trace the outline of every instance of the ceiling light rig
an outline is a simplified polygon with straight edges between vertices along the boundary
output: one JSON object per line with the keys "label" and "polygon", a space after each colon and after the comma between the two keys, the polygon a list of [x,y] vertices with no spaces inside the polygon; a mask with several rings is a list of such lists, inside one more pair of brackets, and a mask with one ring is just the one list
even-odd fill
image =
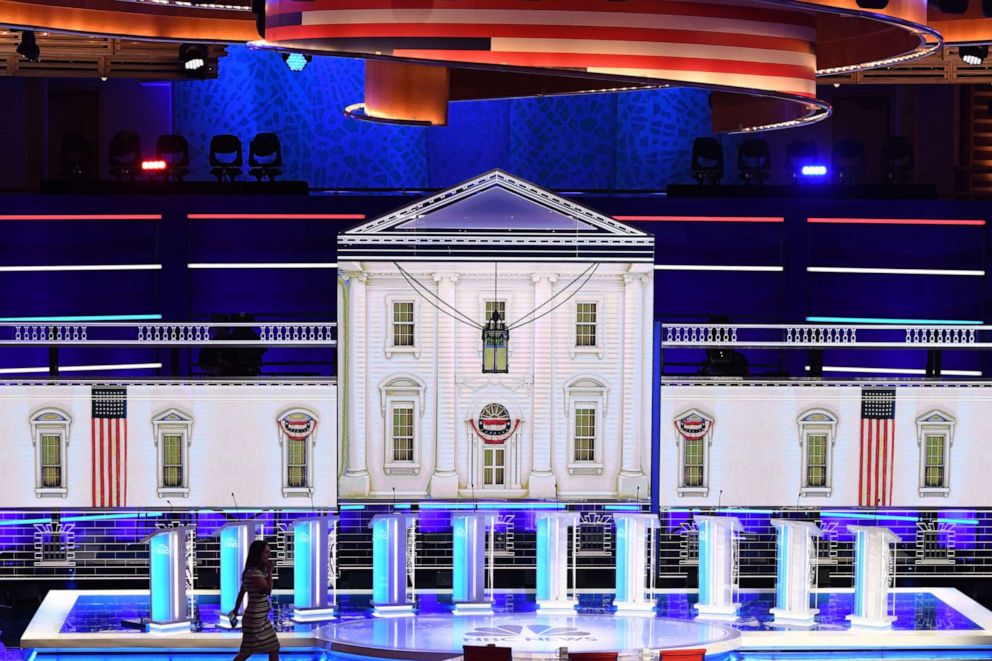
{"label": "ceiling light rig", "polygon": [[[481,332],[483,357],[482,373],[508,373],[508,346],[510,331],[532,323],[553,312],[573,298],[589,281],[598,268],[599,264],[591,264],[571,281],[542,303],[513,322],[507,323],[500,315],[495,306],[489,319],[481,323],[456,308],[453,304],[443,300],[427,286],[418,281],[398,263],[394,263],[400,274],[417,294],[435,309],[462,324],[472,327]],[[497,274],[498,265],[494,270],[494,296],[498,293]]]}
{"label": "ceiling light rig", "polygon": [[302,72],[312,60],[312,55],[295,52],[290,52],[288,53],[283,53],[282,58],[289,69],[294,72]]}
{"label": "ceiling light rig", "polygon": [[989,49],[988,45],[983,44],[981,45],[975,45],[961,46],[959,49],[959,55],[965,64],[972,66],[979,66],[983,64],[984,60],[988,57]]}

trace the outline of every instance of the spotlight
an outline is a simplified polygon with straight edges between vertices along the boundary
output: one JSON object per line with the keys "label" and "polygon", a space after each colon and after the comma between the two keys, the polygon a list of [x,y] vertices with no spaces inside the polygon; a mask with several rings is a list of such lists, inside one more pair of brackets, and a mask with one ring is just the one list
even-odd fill
{"label": "spotlight", "polygon": [[294,72],[298,72],[303,71],[312,60],[312,55],[293,52],[291,53],[283,53],[282,58],[290,70]]}
{"label": "spotlight", "polygon": [[964,63],[970,66],[980,66],[988,55],[989,49],[988,45],[975,45],[963,46],[959,48],[959,54]]}
{"label": "spotlight", "polygon": [[40,49],[36,42],[36,36],[34,31],[23,31],[21,35],[21,40],[15,51],[29,61],[36,62],[40,62]]}
{"label": "spotlight", "polygon": [[182,44],[179,48],[179,58],[183,69],[189,74],[201,72],[205,69],[207,54],[205,46],[198,44]]}
{"label": "spotlight", "polygon": [[940,11],[947,14],[963,14],[967,12],[968,4],[968,0],[938,0],[937,4]]}
{"label": "spotlight", "polygon": [[857,4],[859,8],[866,9],[878,10],[885,9],[888,3],[888,0],[857,0]]}
{"label": "spotlight", "polygon": [[828,172],[828,168],[824,165],[804,165],[801,169],[801,175],[808,177],[819,177],[826,176]]}

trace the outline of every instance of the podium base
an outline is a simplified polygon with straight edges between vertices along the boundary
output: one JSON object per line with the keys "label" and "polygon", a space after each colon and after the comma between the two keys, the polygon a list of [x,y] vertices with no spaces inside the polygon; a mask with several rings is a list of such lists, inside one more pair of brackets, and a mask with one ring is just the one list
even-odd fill
{"label": "podium base", "polygon": [[852,627],[859,627],[881,629],[886,628],[890,628],[892,623],[896,620],[896,616],[885,616],[877,618],[866,617],[850,614],[845,617],[850,622]]}
{"label": "podium base", "polygon": [[294,622],[305,623],[328,621],[336,619],[337,608],[333,606],[322,608],[294,608],[293,614],[291,618]]}
{"label": "podium base", "polygon": [[789,625],[803,625],[808,626],[815,623],[815,618],[819,611],[818,609],[810,609],[806,611],[791,611],[786,609],[772,608],[768,610],[774,617],[774,623],[779,623]]}
{"label": "podium base", "polygon": [[738,612],[740,604],[734,603],[727,605],[701,605],[699,604],[693,605],[697,612],[697,619],[702,619],[732,622],[738,620]]}
{"label": "podium base", "polygon": [[373,610],[373,616],[379,618],[413,617],[415,613],[413,604],[375,604]]}
{"label": "podium base", "polygon": [[618,616],[646,616],[653,617],[655,613],[656,604],[652,601],[635,602],[625,601],[615,601],[613,605],[615,606],[616,610],[615,614]]}
{"label": "podium base", "polygon": [[537,600],[538,613],[547,614],[573,614],[577,611],[578,603],[576,599],[555,601],[547,600]]}
{"label": "podium base", "polygon": [[456,602],[451,613],[456,616],[465,615],[493,615],[492,601],[483,601],[481,602]]}
{"label": "podium base", "polygon": [[184,633],[189,633],[191,630],[191,622],[187,620],[182,621],[164,623],[148,622],[149,633],[160,635],[166,635]]}

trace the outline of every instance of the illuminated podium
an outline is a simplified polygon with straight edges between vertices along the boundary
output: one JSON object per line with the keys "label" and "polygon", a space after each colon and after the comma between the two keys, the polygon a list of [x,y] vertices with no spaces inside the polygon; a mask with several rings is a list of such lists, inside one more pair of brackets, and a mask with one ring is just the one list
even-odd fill
{"label": "illuminated podium", "polygon": [[737,589],[737,564],[739,560],[736,552],[737,534],[742,528],[739,519],[735,517],[711,516],[696,516],[694,519],[698,528],[699,563],[698,568],[699,598],[695,606],[699,617],[731,620],[736,619],[739,606],[734,600]]}
{"label": "illuminated podium", "polygon": [[769,522],[777,529],[776,606],[770,610],[776,622],[808,625],[812,624],[818,611],[810,605],[815,568],[813,561],[816,556],[815,538],[822,534],[816,524],[811,522],[780,519],[773,519]]}
{"label": "illuminated podium", "polygon": [[652,597],[648,593],[645,580],[649,573],[647,560],[648,552],[648,540],[654,529],[659,527],[659,519],[655,514],[632,513],[614,513],[616,528],[616,597],[614,603],[618,615],[631,614],[642,614],[653,615],[655,604]]}
{"label": "illuminated podium", "polygon": [[487,598],[485,592],[486,546],[487,533],[495,523],[495,513],[471,512],[455,512],[451,514],[453,534],[453,572],[452,591],[454,607],[453,614],[462,615],[492,614],[492,599]]}
{"label": "illuminated podium", "polygon": [[242,575],[250,546],[257,536],[259,523],[254,518],[227,522],[216,531],[215,536],[219,538],[220,554],[220,601],[219,624],[222,628],[232,628],[227,615],[239,604],[235,603],[242,584]]}
{"label": "illuminated podium", "polygon": [[846,617],[855,626],[887,628],[897,618],[889,612],[888,601],[888,594],[892,571],[893,556],[891,550],[891,544],[899,541],[899,537],[886,527],[859,526],[851,525],[847,527],[855,536],[855,579],[854,612]]}
{"label": "illuminated podium", "polygon": [[579,513],[556,511],[540,511],[535,514],[537,533],[536,561],[537,585],[536,599],[539,612],[574,611],[577,606],[577,598],[568,594],[568,565],[569,529],[578,525],[580,518]]}
{"label": "illuminated podium", "polygon": [[377,617],[400,617],[412,615],[414,608],[408,597],[407,587],[408,577],[407,559],[411,550],[409,544],[410,531],[418,516],[408,513],[376,514],[369,524],[373,531],[373,615]]}
{"label": "illuminated podium", "polygon": [[174,633],[189,632],[190,624],[187,601],[187,575],[188,557],[187,542],[190,528],[186,526],[159,529],[142,540],[149,544],[150,598],[150,612],[149,631],[153,633]]}
{"label": "illuminated podium", "polygon": [[334,533],[338,517],[334,515],[320,515],[294,521],[292,525],[294,545],[294,599],[293,620],[299,622],[312,622],[334,619],[336,615],[336,593],[333,601],[328,598],[331,556],[330,541]]}

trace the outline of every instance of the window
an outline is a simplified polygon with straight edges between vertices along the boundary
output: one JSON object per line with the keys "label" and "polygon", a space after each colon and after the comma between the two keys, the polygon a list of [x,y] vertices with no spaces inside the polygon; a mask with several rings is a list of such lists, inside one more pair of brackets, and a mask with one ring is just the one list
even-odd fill
{"label": "window", "polygon": [[709,459],[712,442],[713,419],[697,410],[692,409],[685,412],[675,419],[676,437],[679,458],[678,463],[678,483],[677,492],[679,496],[702,497],[708,495],[709,483]]}
{"label": "window", "polygon": [[412,403],[395,403],[392,410],[392,462],[412,462],[414,458],[414,409]]}
{"label": "window", "polygon": [[313,460],[318,419],[312,412],[304,409],[291,409],[280,414],[277,419],[283,466],[282,489],[284,497],[312,497],[314,483]]}
{"label": "window", "polygon": [[505,449],[502,447],[485,447],[483,454],[483,482],[484,486],[499,486],[501,487],[505,485]]}
{"label": "window", "polygon": [[419,301],[409,298],[387,296],[385,312],[385,356],[390,359],[396,353],[412,354],[419,359],[420,354],[418,333]]}
{"label": "window", "polygon": [[704,487],[704,442],[702,438],[685,439],[685,458],[683,464],[683,485],[687,487]]}
{"label": "window", "polygon": [[570,474],[593,474],[598,475],[602,473],[604,448],[604,423],[607,412],[608,396],[607,388],[601,380],[593,377],[578,377],[565,385],[565,400],[570,429],[568,455],[569,459],[568,468]]}
{"label": "window", "polygon": [[832,492],[832,451],[835,441],[837,418],[833,413],[824,409],[813,409],[805,412],[798,417],[799,438],[802,460],[800,480],[800,497],[829,497]]}
{"label": "window", "polygon": [[412,376],[404,375],[395,375],[388,378],[379,385],[383,435],[383,458],[385,474],[408,475],[418,474],[420,467],[420,445],[422,441],[420,426],[424,411],[424,385]]}
{"label": "window", "polygon": [[595,461],[596,417],[596,408],[580,408],[575,409],[574,446],[574,462],[590,462]]}
{"label": "window", "polygon": [[917,437],[919,448],[919,496],[924,497],[947,497],[950,493],[950,463],[955,421],[947,414],[936,409],[917,418]]}
{"label": "window", "polygon": [[58,515],[53,513],[53,522],[35,526],[34,539],[34,565],[41,567],[70,567],[75,565],[74,536],[74,523],[62,524],[58,519]]}
{"label": "window", "polygon": [[573,358],[577,355],[594,354],[601,359],[605,356],[605,348],[603,328],[601,322],[605,307],[603,298],[589,298],[576,300],[574,304],[574,340],[569,350],[569,356]]}
{"label": "window", "polygon": [[491,319],[494,311],[498,312],[500,319],[506,322],[506,301],[500,300],[485,300],[484,318],[485,322]]}
{"label": "window", "polygon": [[393,347],[414,347],[414,305],[412,301],[393,302]]}
{"label": "window", "polygon": [[66,413],[57,409],[41,409],[29,418],[32,431],[32,442],[35,448],[35,492],[37,497],[64,497],[68,494],[67,473],[67,459],[66,450],[69,440],[70,418]]}
{"label": "window", "polygon": [[938,523],[936,513],[930,512],[921,514],[917,524],[917,535],[916,564],[955,564],[955,535],[954,524]]}
{"label": "window", "polygon": [[597,332],[597,304],[592,302],[581,302],[576,304],[576,346],[581,347],[595,347],[597,344],[596,340]]}
{"label": "window", "polygon": [[583,556],[607,556],[611,555],[614,525],[613,516],[592,512],[583,515],[578,528],[578,555]]}
{"label": "window", "polygon": [[157,493],[160,498],[189,497],[189,483],[188,450],[192,436],[192,417],[177,409],[169,409],[153,417],[153,436],[157,449],[158,476]]}

